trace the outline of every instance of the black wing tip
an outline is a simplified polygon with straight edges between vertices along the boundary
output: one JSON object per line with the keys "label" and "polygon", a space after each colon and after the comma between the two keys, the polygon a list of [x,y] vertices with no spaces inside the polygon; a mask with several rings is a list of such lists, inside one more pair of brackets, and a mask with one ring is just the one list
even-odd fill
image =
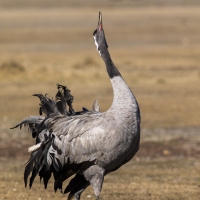
{"label": "black wing tip", "polygon": [[9,129],[14,129],[18,127],[16,126],[12,127]]}
{"label": "black wing tip", "polygon": [[15,126],[10,128],[10,129],[14,129],[20,127],[21,130],[22,126],[21,128],[22,124],[21,123],[16,125]]}
{"label": "black wing tip", "polygon": [[41,94],[34,94],[31,96],[38,96],[36,97],[43,96],[42,94]]}

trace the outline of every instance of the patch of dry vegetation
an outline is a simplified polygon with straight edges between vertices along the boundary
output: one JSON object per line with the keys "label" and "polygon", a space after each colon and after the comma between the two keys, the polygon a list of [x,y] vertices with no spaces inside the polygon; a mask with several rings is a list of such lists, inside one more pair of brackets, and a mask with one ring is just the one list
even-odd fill
{"label": "patch of dry vegetation", "polygon": [[[189,148],[196,148],[194,147],[200,143],[196,139],[198,135],[199,129],[173,129],[169,130],[163,129],[158,130],[146,131],[147,136],[142,135],[142,140],[141,149],[134,159],[130,162],[115,172],[106,176],[101,197],[101,199],[121,199],[126,200],[135,198],[136,199],[144,200],[149,199],[163,200],[168,199],[181,199],[198,200],[200,194],[199,185],[200,178],[199,175],[200,172],[199,151],[195,151],[192,155],[185,154]],[[16,140],[13,140],[12,147],[10,148],[6,148],[7,137],[4,138],[5,148],[0,150],[8,153],[0,156],[1,163],[0,168],[1,172],[0,177],[0,191],[3,199],[25,199],[29,200],[36,199],[49,199],[50,197],[56,199],[66,199],[66,195],[63,195],[58,192],[56,193],[53,192],[53,184],[52,179],[46,191],[43,189],[43,185],[39,181],[39,176],[35,181],[31,190],[24,188],[23,179],[23,168],[28,156],[26,150],[28,146],[28,136],[23,134],[19,134],[19,130],[15,133]],[[91,186],[82,195],[83,200],[95,198]],[[9,161],[5,156],[5,155],[9,156]],[[163,135],[167,134],[167,138]],[[169,155],[165,153],[169,151]]]}
{"label": "patch of dry vegetation", "polygon": [[[199,176],[200,162],[199,135],[200,83],[200,41],[199,12],[198,1],[181,1],[181,5],[174,1],[165,1],[161,6],[157,0],[149,7],[148,1],[103,1],[102,7],[97,3],[89,2],[94,9],[85,6],[77,8],[77,3],[70,1],[69,6],[65,7],[65,3],[57,4],[53,1],[48,1],[49,7],[45,9],[37,9],[46,6],[46,1],[37,1],[30,5],[23,0],[13,4],[13,0],[1,1],[0,32],[0,85],[1,89],[0,110],[0,199],[50,199],[66,199],[66,196],[53,192],[52,181],[47,191],[43,189],[37,179],[32,190],[24,189],[23,184],[23,164],[28,158],[27,147],[34,144],[29,135],[19,130],[12,131],[8,129],[27,115],[38,115],[38,99],[30,96],[35,93],[48,93],[49,97],[54,97],[56,90],[56,82],[65,85],[71,90],[74,97],[74,104],[75,110],[80,110],[83,106],[90,109],[93,101],[98,98],[102,111],[108,109],[112,101],[113,92],[103,62],[96,51],[92,37],[92,33],[96,25],[96,20],[99,9],[103,12],[105,21],[104,25],[110,52],[114,62],[137,98],[141,109],[142,123],[141,149],[135,158],[121,169],[107,176],[103,188],[102,199],[164,199],[199,199],[200,194],[199,185],[200,181]],[[83,199],[89,199],[94,198],[91,187],[83,193]]]}

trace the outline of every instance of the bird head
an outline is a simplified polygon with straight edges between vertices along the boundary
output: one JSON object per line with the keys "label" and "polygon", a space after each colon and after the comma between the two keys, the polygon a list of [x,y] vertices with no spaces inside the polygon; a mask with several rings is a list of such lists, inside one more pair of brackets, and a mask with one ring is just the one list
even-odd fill
{"label": "bird head", "polygon": [[97,50],[101,56],[101,52],[104,52],[102,51],[108,48],[108,47],[105,37],[104,31],[103,29],[102,18],[102,14],[103,13],[99,12],[99,19],[97,28],[94,32],[93,35],[96,47],[97,47]]}

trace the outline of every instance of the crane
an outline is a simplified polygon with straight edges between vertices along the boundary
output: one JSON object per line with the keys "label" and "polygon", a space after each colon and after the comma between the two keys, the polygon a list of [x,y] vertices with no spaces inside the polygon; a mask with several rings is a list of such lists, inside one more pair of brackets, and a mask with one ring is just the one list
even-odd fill
{"label": "crane", "polygon": [[[111,58],[105,36],[102,20],[102,13],[99,11],[99,18],[97,27],[93,34],[94,42],[99,53],[105,64],[108,75],[110,79],[113,90],[113,101],[109,109],[100,113],[98,103],[94,102],[92,111],[85,110],[77,114],[74,111],[72,105],[72,99],[68,90],[64,86],[60,86],[55,101],[40,94],[34,95],[40,98],[40,113],[45,113],[46,117],[40,116],[32,116],[25,119],[13,128],[24,125],[28,125],[32,132],[32,136],[36,138],[36,144],[29,148],[31,155],[29,160],[26,165],[24,173],[24,178],[25,186],[27,186],[28,178],[30,174],[29,187],[31,187],[36,176],[39,175],[43,181],[46,189],[49,180],[53,173],[54,181],[54,190],[57,191],[59,189],[64,194],[69,193],[68,200],[74,198],[79,200],[83,191],[91,184],[97,200],[99,200],[105,175],[116,170],[132,159],[139,149],[140,139],[140,110],[136,98],[124,80]],[[64,190],[63,188],[63,181],[74,175]],[[66,103],[68,104],[69,110],[66,109]]]}

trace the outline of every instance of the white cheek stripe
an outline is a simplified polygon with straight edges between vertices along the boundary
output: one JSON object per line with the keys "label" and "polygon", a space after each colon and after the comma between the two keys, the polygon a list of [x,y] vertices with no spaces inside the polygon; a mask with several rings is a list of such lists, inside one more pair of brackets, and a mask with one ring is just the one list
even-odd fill
{"label": "white cheek stripe", "polygon": [[96,40],[96,38],[97,37],[93,36],[95,42],[96,48],[100,55],[101,57],[101,54],[99,50],[98,49],[98,44]]}

